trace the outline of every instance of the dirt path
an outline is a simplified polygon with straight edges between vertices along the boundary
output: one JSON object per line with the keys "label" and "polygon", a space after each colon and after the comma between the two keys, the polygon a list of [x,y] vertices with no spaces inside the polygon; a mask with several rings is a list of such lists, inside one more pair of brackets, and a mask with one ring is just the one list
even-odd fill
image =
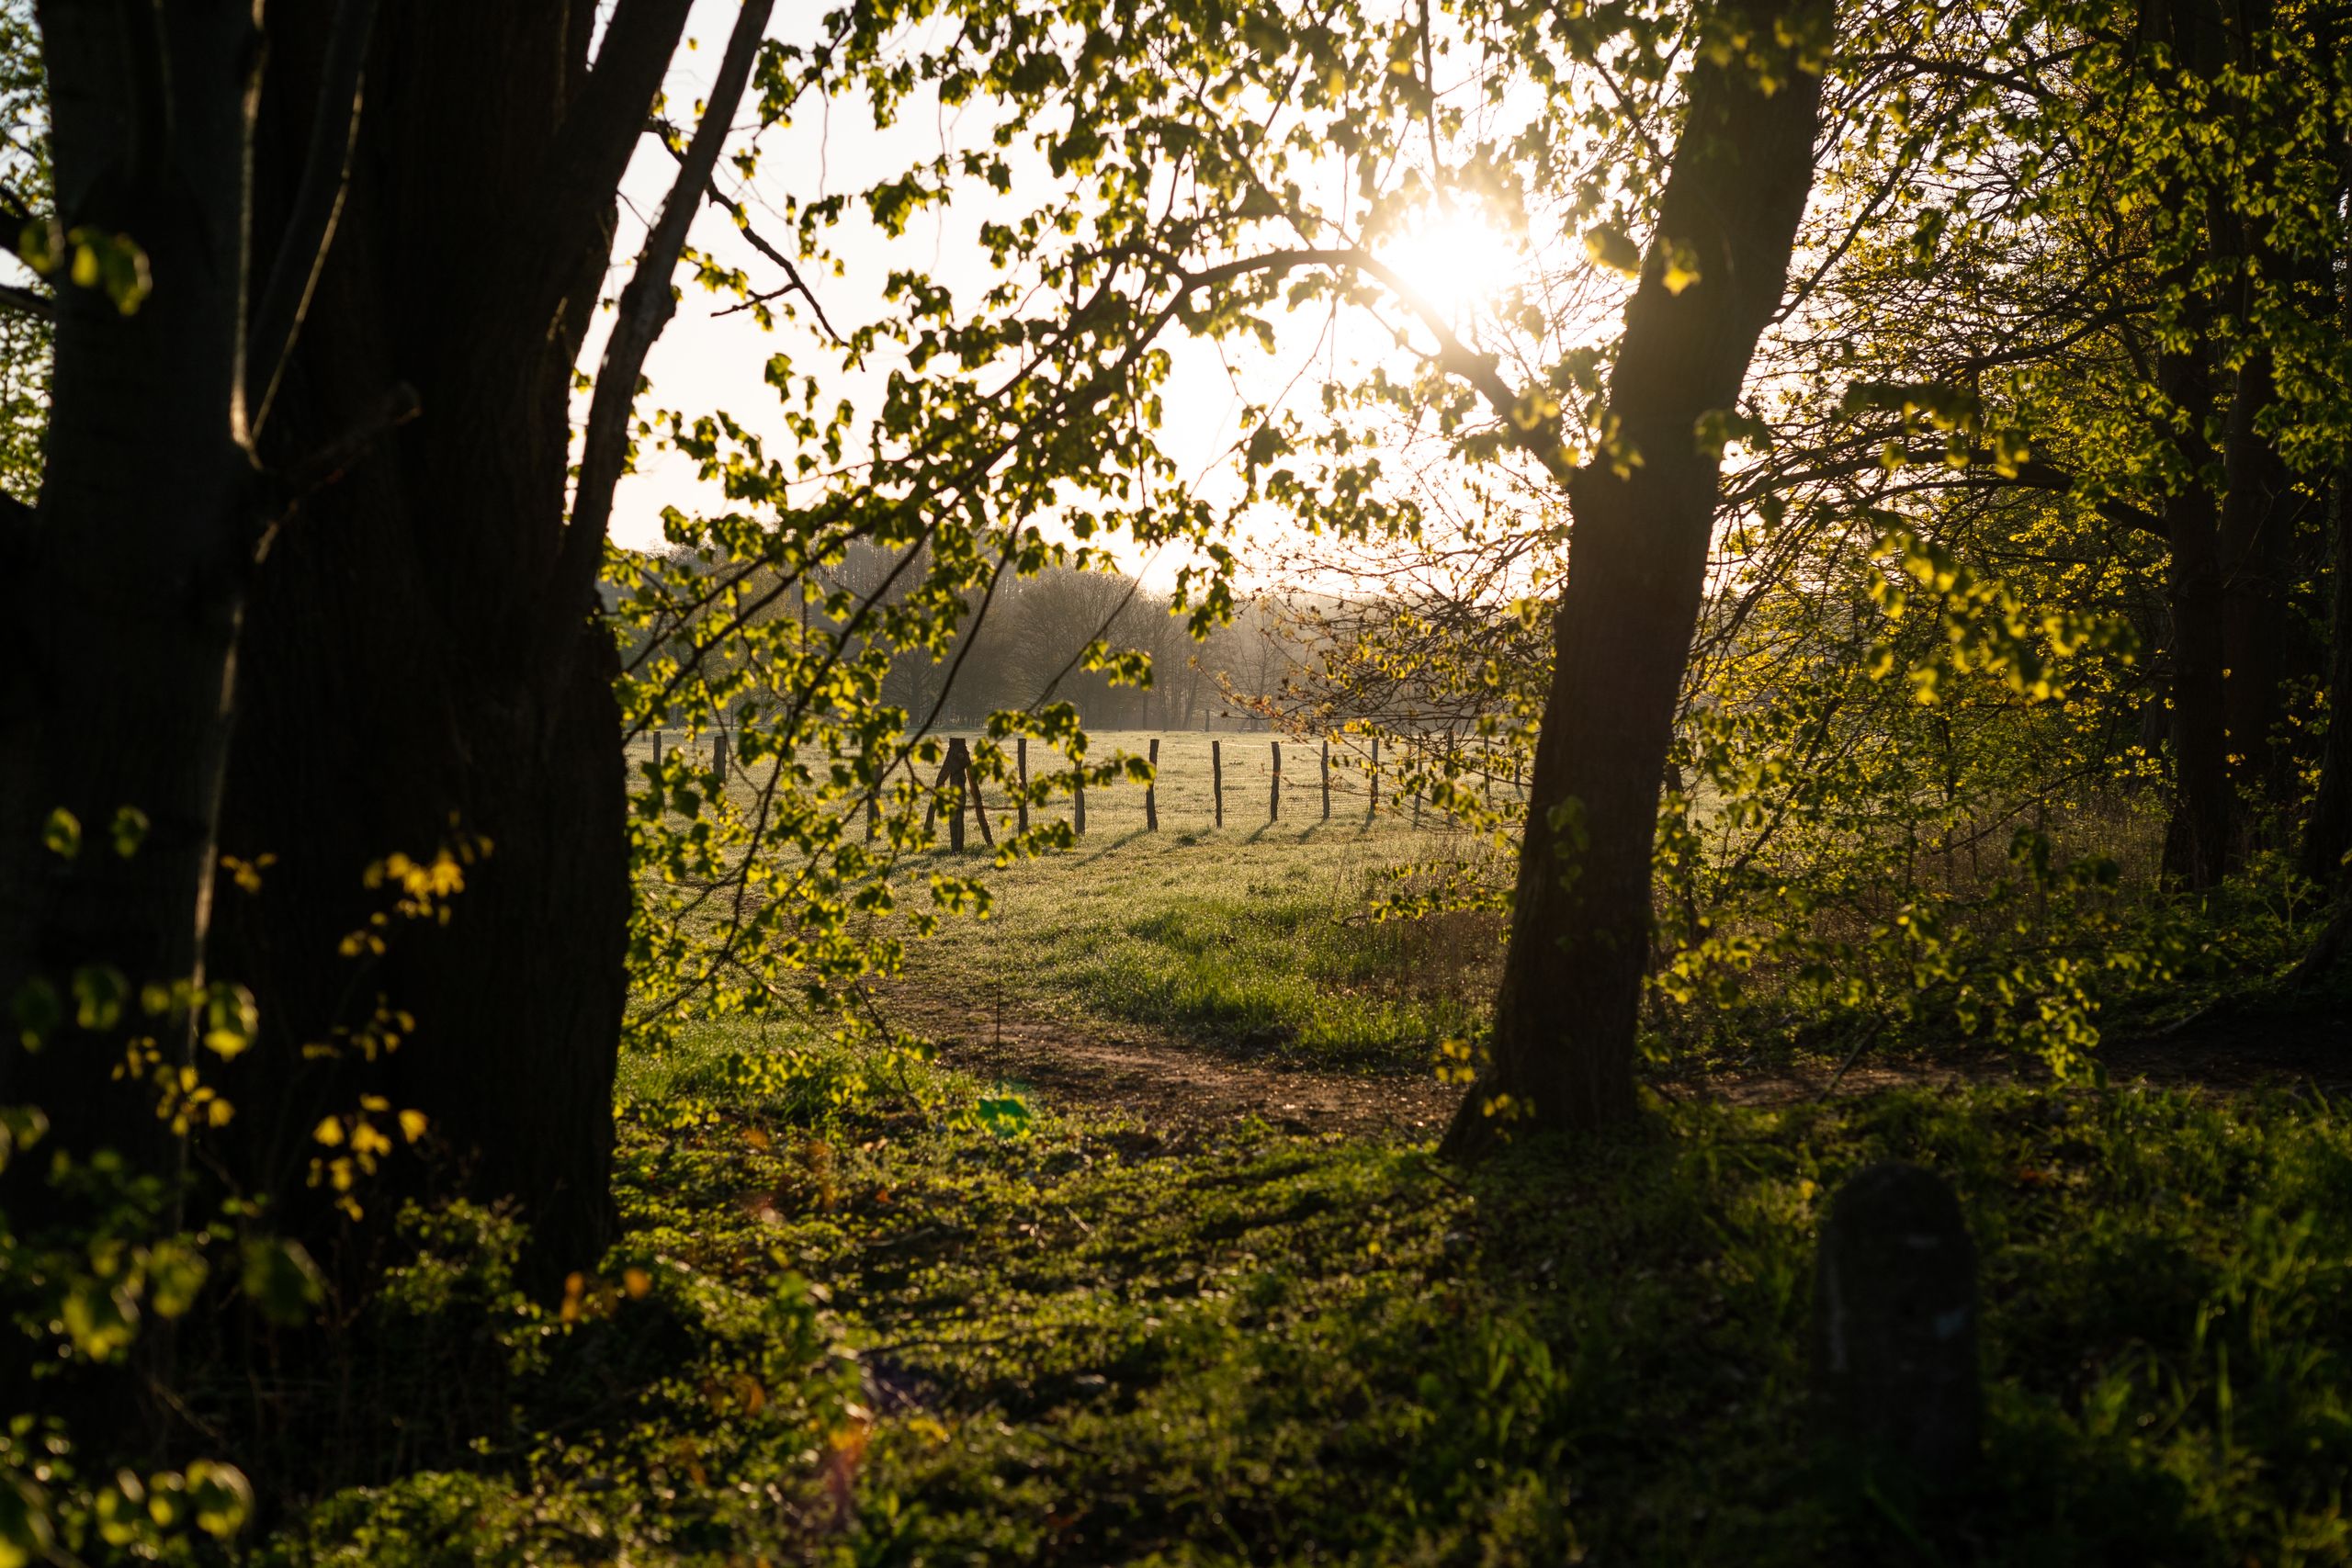
{"label": "dirt path", "polygon": [[1428,1075],[1353,1074],[1292,1066],[1238,1055],[1135,1025],[1075,1026],[1022,1012],[967,1010],[933,995],[901,989],[885,1004],[892,1021],[933,1039],[944,1062],[963,1070],[1040,1091],[1048,1098],[1126,1111],[1149,1127],[1202,1128],[1253,1116],[1293,1133],[1394,1134],[1428,1138],[1441,1131],[1460,1092]]}
{"label": "dirt path", "polygon": [[[1451,1115],[1461,1091],[1429,1074],[1348,1073],[1289,1066],[1136,1025],[1076,1025],[1012,1010],[976,1009],[908,987],[890,996],[887,1009],[895,1022],[934,1040],[948,1065],[1057,1100],[1123,1111],[1153,1129],[1198,1131],[1253,1117],[1295,1134],[1390,1134],[1416,1139],[1436,1136]],[[2203,1020],[2176,1034],[2115,1041],[2099,1053],[2111,1082],[2204,1086],[2230,1092],[2268,1082],[2306,1083],[2332,1094],[2352,1087],[2352,1014],[2337,1007],[2287,1018],[2224,1015]],[[1767,1107],[1833,1096],[1842,1099],[1898,1089],[2007,1081],[2016,1073],[2008,1058],[1984,1055],[1941,1063],[1858,1064],[1839,1077],[1828,1069],[1721,1077],[1657,1086],[1668,1096]]]}

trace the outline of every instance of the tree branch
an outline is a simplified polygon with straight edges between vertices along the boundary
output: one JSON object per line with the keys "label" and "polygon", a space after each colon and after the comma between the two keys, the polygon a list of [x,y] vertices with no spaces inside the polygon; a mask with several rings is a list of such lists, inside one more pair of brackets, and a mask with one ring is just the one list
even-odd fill
{"label": "tree branch", "polygon": [[246,445],[258,444],[299,335],[346,195],[361,112],[365,67],[378,0],[340,0],[328,37],[322,85],[289,220],[254,317],[238,391]]}
{"label": "tree branch", "polygon": [[45,319],[54,318],[55,305],[51,297],[28,288],[9,285],[0,285],[0,308]]}
{"label": "tree branch", "polygon": [[[837,344],[844,341],[827,317],[820,301],[798,271],[794,262],[783,252],[752,229],[742,204],[721,190],[713,179],[706,183],[707,202],[730,214],[739,231],[757,252],[782,269],[788,282],[785,288],[754,297],[760,303],[797,292],[806,299],[824,333]],[[653,124],[662,146],[683,165],[690,154],[676,143],[675,128],[669,121],[657,119]]]}
{"label": "tree branch", "polygon": [[526,289],[516,320],[545,321],[548,309],[571,287],[582,255],[594,248],[602,254],[605,217],[683,32],[692,0],[616,0],[594,65],[558,128],[537,199],[520,212],[510,240],[522,257],[514,272]]}
{"label": "tree branch", "polygon": [[673,274],[748,83],[773,6],[773,0],[744,0],[696,130],[623,294],[597,376],[584,434],[571,515],[555,569],[552,594],[545,609],[540,642],[552,662],[560,663],[578,640],[579,622],[595,589],[615,493],[628,457],[629,418],[645,359],[676,309]]}
{"label": "tree branch", "polygon": [[[1972,490],[2026,489],[2062,494],[2075,493],[2078,477],[2046,461],[2029,458],[2005,476],[1991,468],[1995,456],[1989,448],[1971,449],[1966,466],[1953,470],[1951,479],[1939,488],[1964,488]],[[1798,484],[1825,482],[1883,468],[1883,458],[1874,452],[1843,461],[1794,473],[1765,472],[1757,483],[1725,494],[1725,503],[1736,506],[1751,502],[1770,490]],[[2088,498],[2096,511],[2111,522],[2163,538],[2169,536],[2161,515],[2113,497]],[[1951,467],[1945,447],[1906,450],[1903,455],[1906,466]]]}

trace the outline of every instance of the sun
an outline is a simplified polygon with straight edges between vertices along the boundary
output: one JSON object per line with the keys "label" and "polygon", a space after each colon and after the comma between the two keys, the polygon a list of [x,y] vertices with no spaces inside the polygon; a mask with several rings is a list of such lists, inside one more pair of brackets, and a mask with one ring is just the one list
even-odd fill
{"label": "sun", "polygon": [[1514,278],[1523,247],[1520,241],[1476,217],[1432,217],[1377,244],[1374,254],[1452,323],[1493,306]]}

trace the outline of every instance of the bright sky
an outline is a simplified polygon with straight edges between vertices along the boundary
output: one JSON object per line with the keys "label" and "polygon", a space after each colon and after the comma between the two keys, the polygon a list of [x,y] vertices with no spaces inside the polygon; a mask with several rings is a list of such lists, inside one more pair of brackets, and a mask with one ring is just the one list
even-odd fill
{"label": "bright sky", "polygon": [[[1386,335],[1365,321],[1332,344],[1323,341],[1325,317],[1303,315],[1285,323],[1274,355],[1230,344],[1224,352],[1189,339],[1170,343],[1177,366],[1161,444],[1210,495],[1233,493],[1222,464],[1245,403],[1276,399],[1295,378],[1310,397],[1321,377],[1299,375],[1309,365],[1349,372],[1394,353]],[[824,404],[843,394],[860,401],[880,384],[880,370],[848,378],[824,370],[804,321],[764,334],[746,312],[722,316],[729,300],[691,287],[646,368],[653,389],[639,409],[676,408],[691,415],[723,408],[783,449],[775,393],[762,380],[767,357],[781,348],[825,382]],[[788,249],[787,226],[779,214],[784,192],[804,199],[862,187],[977,131],[946,116],[910,111],[890,131],[876,133],[862,106],[805,104],[796,123],[762,139],[762,169],[746,202],[756,228]],[[892,241],[856,219],[834,232],[846,274],[808,279],[837,327],[867,319],[881,308],[880,286],[891,266],[919,265],[965,298],[995,276],[977,243],[981,222],[1019,209],[1020,178],[1012,202],[966,199],[919,219],[904,236]],[[1383,255],[1450,312],[1459,314],[1503,285],[1515,263],[1509,241],[1473,224],[1432,228],[1396,241]],[[649,448],[619,491],[613,523],[616,541],[641,548],[661,542],[660,511],[668,504],[691,512],[718,502],[683,458]],[[673,118],[684,118],[715,70],[735,7],[725,0],[699,0],[689,30],[700,47],[682,51],[669,87]],[[782,284],[779,269],[742,241],[725,214],[706,207],[693,242],[745,272],[761,289]],[[674,161],[649,137],[624,185],[625,201],[640,219],[650,219],[674,175]],[[1182,562],[1164,558],[1125,563],[1164,583]],[[631,224],[616,250],[632,256],[639,233]]]}

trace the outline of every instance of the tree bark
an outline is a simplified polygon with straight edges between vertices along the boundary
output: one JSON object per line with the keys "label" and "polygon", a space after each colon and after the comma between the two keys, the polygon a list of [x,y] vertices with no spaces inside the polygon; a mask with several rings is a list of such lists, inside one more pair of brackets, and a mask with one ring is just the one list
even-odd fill
{"label": "tree bark", "polygon": [[[202,981],[211,865],[255,494],[253,472],[233,430],[246,259],[243,170],[248,134],[244,84],[253,30],[247,11],[231,4],[170,6],[147,28],[134,11],[57,5],[41,9],[62,228],[132,236],[148,256],[153,291],[128,314],[102,288],[68,284],[58,291],[51,405],[42,489],[29,547],[27,660],[12,662],[5,788],[10,844],[38,844],[51,810],[68,811],[83,829],[80,852],[14,866],[0,958],[0,997],[38,977],[63,990],[85,965],[117,970],[131,987]],[[0,1057],[0,1098],[30,1100],[46,1110],[62,1147],[80,1153],[108,1143],[153,1166],[175,1156],[144,1099],[109,1079],[129,1027],[53,1040],[40,1055]],[[110,829],[125,807],[143,814],[147,829],[134,853],[117,852]],[[167,1021],[144,1022],[139,1032],[171,1033]]]}
{"label": "tree bark", "polygon": [[[2233,93],[2240,145],[2250,150],[2238,178],[2245,187],[2230,204],[2222,237],[2239,266],[2233,310],[2237,332],[2251,347],[2233,377],[2224,449],[2224,490],[2220,518],[2225,657],[2225,714],[2231,770],[2235,786],[2254,799],[2279,805],[2293,794],[2293,759],[2278,742],[2279,693],[2288,674],[2292,625],[2290,603],[2296,535],[2304,516],[2304,497],[2264,420],[2280,400],[2262,297],[2265,287],[2324,294],[2328,279],[2324,261],[2301,265],[2277,243],[2269,214],[2247,198],[2270,196],[2284,184],[2278,146],[2290,131],[2262,101]],[[2219,19],[2233,66],[2253,76],[2269,63],[2261,46],[2275,24],[2270,0],[2239,0]]]}
{"label": "tree bark", "polygon": [[2231,771],[2236,785],[2259,799],[2280,801],[2289,794],[2293,766],[2274,743],[2280,716],[2278,695],[2288,667],[2292,548],[2301,515],[2301,493],[2271,438],[2259,428],[2260,416],[2278,400],[2271,355],[2258,349],[2234,378],[2225,454],[2226,488],[2220,516],[2222,626],[2225,650],[2224,712]]}
{"label": "tree bark", "polygon": [[[2237,834],[2229,727],[2227,599],[2220,510],[2208,477],[2212,468],[2228,466],[2206,438],[2214,411],[2212,313],[2198,276],[2228,225],[2223,202],[2209,199],[2202,230],[2158,282],[2178,299],[2177,344],[2158,355],[2155,388],[2178,427],[2174,438],[2188,477],[2165,498],[2161,513],[2169,547],[2167,592],[2174,636],[2172,652],[2173,808],[2163,855],[2165,871],[2199,890],[2218,884],[2234,862]],[[2171,49],[2175,67],[2185,74],[2211,78],[2221,60],[2220,21],[2208,0],[2149,0],[2143,12],[2143,30]],[[2196,222],[2191,188],[2184,178],[2172,181],[2167,207],[2180,224]]]}
{"label": "tree bark", "polygon": [[[1633,1118],[1635,1029],[1650,932],[1652,843],[1672,721],[1701,602],[1718,491],[1720,457],[1700,448],[1695,425],[1704,412],[1734,407],[1758,339],[1781,301],[1794,236],[1811,188],[1822,86],[1817,73],[1785,72],[1775,91],[1763,91],[1747,63],[1697,66],[1644,275],[1628,307],[1608,403],[1617,446],[1577,471],[1569,484],[1573,525],[1568,578],[1555,615],[1555,664],[1538,744],[1490,1062],[1457,1114],[1445,1141],[1449,1152],[1473,1154],[1491,1140],[1503,1105],[1538,1128],[1589,1131]],[[1827,32],[1833,11],[1823,0],[1791,0],[1746,13],[1760,34]],[[1700,278],[1676,293],[1665,282],[1668,244],[1696,255]]]}
{"label": "tree bark", "polygon": [[[274,451],[304,451],[398,382],[414,387],[424,412],[377,460],[322,495],[278,541],[256,575],[246,631],[247,677],[223,818],[223,848],[249,861],[275,854],[257,896],[222,890],[221,963],[259,994],[266,1040],[236,1083],[235,1164],[243,1181],[279,1197],[328,1253],[341,1227],[305,1183],[319,1118],[354,1110],[363,1090],[428,1116],[433,1190],[515,1201],[531,1223],[539,1280],[594,1264],[615,1224],[608,1191],[612,1083],[626,993],[629,850],[613,643],[575,580],[558,571],[565,537],[571,376],[608,259],[614,192],[684,22],[685,0],[620,0],[593,71],[587,54],[592,7],[413,0],[386,13],[369,68],[370,94],[338,243],[318,281],[312,323],[287,372]],[[395,919],[381,955],[338,951],[392,896],[363,881],[372,863],[481,839],[488,845],[440,922]],[[262,109],[264,148],[300,145],[324,53],[319,19],[290,8],[277,36]],[[380,1065],[353,1037],[380,1002],[414,1023]],[[299,171],[266,158],[256,175],[265,221],[279,216]],[[544,627],[569,616],[571,645],[549,650]]]}
{"label": "tree bark", "polygon": [[[2334,571],[2325,684],[2328,717],[2320,762],[2319,786],[2300,847],[2300,867],[2304,876],[2332,893],[2339,893],[2346,878],[2346,857],[2352,852],[2352,720],[2345,716],[2352,705],[2352,459],[2340,460],[2329,488],[2329,518]],[[2337,299],[2339,328],[2352,340],[2352,227],[2338,241],[2346,263]],[[2352,185],[2352,143],[2339,150],[2345,174],[2341,183]]]}

